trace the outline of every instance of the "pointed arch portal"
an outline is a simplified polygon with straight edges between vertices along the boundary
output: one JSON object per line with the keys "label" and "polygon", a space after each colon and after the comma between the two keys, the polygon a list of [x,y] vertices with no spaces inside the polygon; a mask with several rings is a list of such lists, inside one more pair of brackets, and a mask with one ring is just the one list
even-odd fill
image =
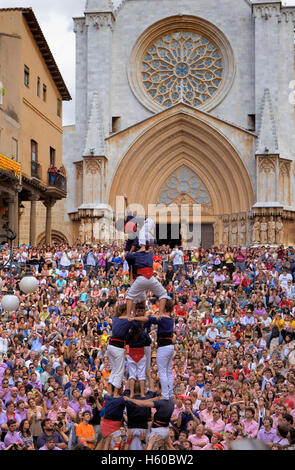
{"label": "pointed arch portal", "polygon": [[[207,194],[207,199],[210,200],[211,210],[205,214],[204,222],[214,223],[216,216],[249,211],[254,203],[254,193],[249,174],[238,152],[224,135],[211,125],[188,112],[179,104],[173,113],[166,116],[160,116],[158,121],[153,121],[153,125],[142,133],[130,147],[120,162],[114,176],[109,195],[109,204],[115,207],[116,195],[127,194],[129,203],[141,204],[147,212],[148,204],[157,204],[163,195],[163,188],[167,187],[167,181],[183,167],[200,181]],[[193,197],[192,191],[189,196]]]}

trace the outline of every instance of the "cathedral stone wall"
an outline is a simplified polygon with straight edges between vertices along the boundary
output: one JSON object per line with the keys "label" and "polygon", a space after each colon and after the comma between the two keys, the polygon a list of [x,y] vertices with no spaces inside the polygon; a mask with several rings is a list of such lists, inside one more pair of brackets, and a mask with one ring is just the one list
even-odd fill
{"label": "cathedral stone wall", "polygon": [[[177,164],[187,167],[203,181],[209,176],[219,182],[216,190],[222,196],[217,199],[209,179],[206,188],[213,203],[212,214],[216,240],[256,244],[284,239],[284,243],[289,243],[293,236],[292,225],[295,213],[294,106],[290,101],[290,83],[294,78],[294,35],[295,7],[285,7],[280,1],[224,0],[217,5],[215,0],[121,0],[114,5],[110,0],[87,0],[84,17],[74,19],[74,30],[76,34],[76,112],[75,125],[64,128],[64,161],[68,174],[68,198],[66,207],[75,235],[97,240],[97,221],[105,214],[106,204],[114,204],[114,194],[123,194],[124,180],[129,181],[126,190],[133,197],[146,187],[142,200],[154,203],[161,191],[157,184],[148,186],[149,176],[157,167],[157,179],[164,182],[178,169]],[[240,176],[244,174],[240,190],[236,189]],[[138,190],[134,188],[144,167]],[[277,235],[273,233],[273,223],[277,224]],[[206,165],[211,169],[206,176]]]}

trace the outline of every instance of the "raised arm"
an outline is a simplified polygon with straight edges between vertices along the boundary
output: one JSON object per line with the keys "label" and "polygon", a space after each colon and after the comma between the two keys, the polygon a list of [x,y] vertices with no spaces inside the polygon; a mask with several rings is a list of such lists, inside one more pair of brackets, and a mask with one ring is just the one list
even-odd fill
{"label": "raised arm", "polygon": [[154,403],[155,399],[151,399],[143,400],[132,399],[128,397],[124,396],[124,400],[132,403],[139,407],[145,407],[152,408],[154,407]]}

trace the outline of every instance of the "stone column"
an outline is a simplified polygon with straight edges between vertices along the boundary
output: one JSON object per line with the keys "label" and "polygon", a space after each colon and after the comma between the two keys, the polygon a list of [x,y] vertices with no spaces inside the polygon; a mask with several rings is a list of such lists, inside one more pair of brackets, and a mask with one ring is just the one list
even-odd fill
{"label": "stone column", "polygon": [[36,242],[36,215],[37,201],[39,200],[39,196],[37,195],[32,195],[29,199],[31,202],[30,221],[30,231],[29,242],[30,246],[35,246]]}
{"label": "stone column", "polygon": [[52,241],[52,207],[55,205],[56,201],[54,200],[46,200],[48,201],[43,201],[43,203],[46,208],[46,217],[45,236],[45,241],[46,245],[51,245]]}
{"label": "stone column", "polygon": [[13,243],[16,245],[18,242],[18,216],[19,212],[18,207],[18,193],[14,195],[9,196],[8,201],[8,223],[11,229],[15,231],[17,236]]}

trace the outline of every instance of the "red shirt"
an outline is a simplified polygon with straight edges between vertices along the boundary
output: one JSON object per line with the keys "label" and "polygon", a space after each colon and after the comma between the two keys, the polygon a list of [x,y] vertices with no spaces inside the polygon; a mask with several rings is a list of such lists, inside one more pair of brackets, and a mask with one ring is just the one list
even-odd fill
{"label": "red shirt", "polygon": [[187,315],[187,313],[184,307],[182,307],[180,308],[177,304],[174,308],[176,315],[180,316],[184,316],[183,317]]}
{"label": "red shirt", "polygon": [[203,318],[201,322],[202,324],[202,325],[206,326],[211,324],[213,323],[213,319],[212,318],[206,319],[208,318]]}
{"label": "red shirt", "polygon": [[[287,408],[293,409],[294,407],[294,401],[288,398],[286,398],[283,403]],[[279,403],[280,403],[281,398],[280,400],[280,398],[275,398],[273,402],[274,404]]]}

